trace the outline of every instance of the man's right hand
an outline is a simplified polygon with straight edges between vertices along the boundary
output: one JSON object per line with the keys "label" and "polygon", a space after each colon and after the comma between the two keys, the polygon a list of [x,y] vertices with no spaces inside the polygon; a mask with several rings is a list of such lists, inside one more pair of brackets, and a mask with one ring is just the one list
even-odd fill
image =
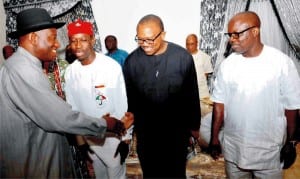
{"label": "man's right hand", "polygon": [[106,120],[107,124],[107,131],[115,133],[119,135],[120,136],[122,136],[126,134],[126,129],[124,123],[122,121],[110,116],[111,115],[107,114],[102,117]]}

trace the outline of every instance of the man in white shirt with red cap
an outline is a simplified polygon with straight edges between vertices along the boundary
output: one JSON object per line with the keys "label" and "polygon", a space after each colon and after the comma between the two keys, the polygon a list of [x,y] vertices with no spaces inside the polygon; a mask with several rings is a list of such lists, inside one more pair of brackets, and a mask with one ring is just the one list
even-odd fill
{"label": "man in white shirt with red cap", "polygon": [[[81,111],[92,116],[100,116],[106,114],[108,114],[118,119],[125,117],[132,117],[132,113],[127,113],[127,97],[125,88],[125,84],[121,67],[117,62],[108,57],[103,54],[95,52],[93,47],[95,43],[95,39],[93,30],[93,26],[90,22],[78,20],[67,25],[69,39],[70,49],[77,59],[66,69],[65,76],[65,89],[67,102],[72,105],[73,110]],[[127,139],[131,139],[131,132],[127,131],[127,135],[122,137],[114,134],[108,134],[104,140],[100,140],[93,137],[87,137],[77,136],[77,141],[79,145],[86,145],[89,149],[89,155],[92,160],[96,178],[125,179],[126,174],[126,170],[124,161],[128,154],[129,143]],[[128,128],[130,126],[124,126]]]}

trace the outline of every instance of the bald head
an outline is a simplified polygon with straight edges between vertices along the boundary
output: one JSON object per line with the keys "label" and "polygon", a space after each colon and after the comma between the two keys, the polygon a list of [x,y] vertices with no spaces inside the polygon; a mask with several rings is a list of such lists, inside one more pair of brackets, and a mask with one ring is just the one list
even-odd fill
{"label": "bald head", "polygon": [[228,24],[228,33],[226,33],[230,36],[229,41],[233,50],[238,53],[242,54],[245,57],[254,57],[259,55],[262,50],[263,46],[261,42],[260,35],[260,28],[261,24],[260,20],[258,16],[255,12],[247,11],[243,12],[238,13],[231,18]]}
{"label": "bald head", "polygon": [[230,21],[229,22],[229,26],[232,23],[239,21],[238,22],[249,24],[247,25],[251,26],[255,26],[259,28],[260,28],[261,24],[260,20],[258,16],[255,12],[249,11],[245,11],[247,12],[242,12],[238,13],[232,17]]}
{"label": "bald head", "polygon": [[198,49],[198,39],[196,34],[189,34],[186,38],[186,48],[189,53],[193,54],[197,53]]}

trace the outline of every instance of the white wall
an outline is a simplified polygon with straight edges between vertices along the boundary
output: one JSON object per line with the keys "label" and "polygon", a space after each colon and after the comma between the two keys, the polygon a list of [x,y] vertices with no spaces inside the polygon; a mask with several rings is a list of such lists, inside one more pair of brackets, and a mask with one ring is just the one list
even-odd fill
{"label": "white wall", "polygon": [[105,36],[111,34],[115,35],[118,39],[118,47],[127,51],[130,52],[136,48],[136,44],[134,40],[136,33],[136,26],[138,22],[144,15],[150,14],[155,14],[161,17],[164,23],[166,34],[166,40],[174,42],[184,47],[185,47],[185,38],[190,33],[194,33],[199,34],[200,24],[200,0],[153,0],[149,1],[143,0],[93,0],[92,3],[93,12],[97,23],[101,39],[102,50],[106,52],[104,41]]}

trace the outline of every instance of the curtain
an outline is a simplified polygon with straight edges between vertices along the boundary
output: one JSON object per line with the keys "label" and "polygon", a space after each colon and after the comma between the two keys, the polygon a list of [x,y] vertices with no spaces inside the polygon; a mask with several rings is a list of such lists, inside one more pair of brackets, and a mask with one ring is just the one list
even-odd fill
{"label": "curtain", "polygon": [[291,57],[292,59],[296,59],[295,55],[293,54],[293,50],[289,44],[289,40],[285,38],[283,31],[284,30],[280,27],[279,20],[276,16],[274,9],[272,7],[270,0],[252,0],[250,5],[249,10],[255,11],[259,16],[261,20],[261,37],[262,41],[264,44],[272,46],[280,50]]}
{"label": "curtain", "polygon": [[[6,30],[5,28],[6,22],[5,23],[6,15],[5,17],[4,7],[2,3],[0,3],[0,14],[4,14],[4,15],[0,20],[0,32],[1,34],[5,34],[6,33],[5,29]],[[5,35],[1,35],[0,38],[0,43],[2,49],[6,44],[6,37]],[[2,64],[2,63],[4,60],[4,59],[3,55],[0,55],[0,68]]]}
{"label": "curtain", "polygon": [[219,64],[220,64],[225,57],[224,53],[226,53],[227,48],[227,44],[229,39],[223,34],[227,32],[227,25],[229,20],[232,16],[238,12],[245,11],[248,0],[237,0],[239,1],[233,0],[229,0],[228,2],[226,11],[224,17],[225,15],[225,19],[223,24],[222,25],[222,31],[219,32],[222,34],[221,37],[220,47],[218,50],[219,54],[218,52],[214,65],[214,71],[216,72],[218,69]]}
{"label": "curtain", "polygon": [[[275,8],[275,11],[270,0],[231,0],[219,2],[215,2],[214,0],[201,0],[201,12],[200,16],[208,16],[206,17],[201,17],[200,34],[204,40],[201,41],[201,48],[212,56],[212,62],[214,69],[214,73],[218,70],[219,64],[225,59],[224,55],[227,49],[228,38],[224,34],[227,30],[227,25],[230,18],[235,14],[246,10],[247,3],[249,3],[248,11],[253,11],[257,13],[261,20],[261,39],[264,44],[275,47],[291,57],[295,63],[299,73],[300,71],[300,64],[299,60],[300,46],[300,33],[298,29],[300,25],[300,18],[299,13],[300,1],[296,0],[287,1],[283,0],[274,0]],[[213,88],[212,83],[216,73],[213,74],[209,81],[210,92]],[[286,38],[278,20],[282,22],[284,29],[287,33],[288,39]],[[276,9],[279,12],[280,20],[276,15]],[[210,12],[215,13],[211,16]],[[291,42],[292,46],[290,45],[289,41]]]}
{"label": "curtain", "polygon": [[[299,16],[300,1],[298,0],[273,0],[274,3],[278,12],[280,18],[285,29],[287,35],[291,43],[294,52],[297,56],[297,59],[300,60],[300,33],[299,29],[300,25],[300,14]],[[290,55],[293,53],[289,54]]]}
{"label": "curtain", "polygon": [[[226,8],[227,4],[227,0],[201,0],[200,5],[201,6],[200,11],[200,33],[199,37],[200,41],[199,46],[200,50],[201,50],[205,52],[211,56],[211,61],[214,68],[218,55],[220,52],[221,43],[223,38],[222,39],[223,34],[222,34],[225,18]],[[212,82],[214,78],[214,76],[209,76],[208,79],[208,85],[210,92],[212,89]]]}
{"label": "curtain", "polygon": [[199,37],[200,41],[199,48],[203,51],[210,55],[212,57],[212,61],[213,67],[220,47],[220,43],[222,38],[222,34],[220,33],[223,29],[223,24],[224,24],[227,1],[228,0],[219,1],[221,0],[201,0],[200,21],[200,33]]}
{"label": "curtain", "polygon": [[[299,60],[296,55],[296,52],[294,48],[290,46],[288,39],[285,38],[282,28],[280,27],[279,20],[275,13],[270,0],[250,0],[249,9],[247,10],[256,12],[259,16],[261,20],[261,38],[263,43],[267,45],[272,46],[280,50],[291,57],[294,61],[297,67],[299,65]],[[228,31],[227,30],[227,24],[229,20],[232,16],[238,12],[245,11],[247,3],[247,0],[241,0],[237,1],[228,1],[227,9],[226,18],[224,25],[224,32]],[[223,52],[225,52],[228,38],[223,36],[219,53],[215,67],[216,71],[219,63],[225,58]],[[297,36],[297,26],[293,26],[295,31],[290,31],[287,33],[293,36]],[[280,0],[276,0],[275,3],[281,2],[282,3],[288,1]],[[294,11],[290,9],[292,14],[297,12],[296,9]],[[296,21],[288,23],[296,25]],[[285,25],[288,22],[283,21]],[[286,6],[285,4],[281,4],[282,6]],[[296,38],[293,42],[297,41]],[[293,15],[297,16],[296,14]],[[298,21],[299,24],[299,18]],[[298,37],[299,39],[299,34]]]}

